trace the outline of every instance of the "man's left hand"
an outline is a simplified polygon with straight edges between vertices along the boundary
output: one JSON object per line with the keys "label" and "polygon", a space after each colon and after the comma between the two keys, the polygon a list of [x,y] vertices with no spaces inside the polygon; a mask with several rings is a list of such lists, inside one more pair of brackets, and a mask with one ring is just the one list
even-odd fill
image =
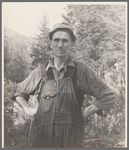
{"label": "man's left hand", "polygon": [[90,105],[90,106],[85,108],[83,111],[83,116],[86,117],[90,116],[92,114],[96,113],[98,111],[98,107],[94,105]]}

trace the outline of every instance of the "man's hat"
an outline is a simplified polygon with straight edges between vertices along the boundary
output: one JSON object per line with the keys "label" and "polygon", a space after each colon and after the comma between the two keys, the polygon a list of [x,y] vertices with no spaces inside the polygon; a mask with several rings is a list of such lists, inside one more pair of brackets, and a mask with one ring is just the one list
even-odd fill
{"label": "man's hat", "polygon": [[68,30],[71,36],[72,40],[72,41],[76,41],[76,37],[74,33],[74,28],[70,25],[66,23],[57,23],[59,24],[55,24],[53,28],[49,33],[49,37],[51,41],[52,39],[53,33],[54,33],[59,30],[64,29]]}

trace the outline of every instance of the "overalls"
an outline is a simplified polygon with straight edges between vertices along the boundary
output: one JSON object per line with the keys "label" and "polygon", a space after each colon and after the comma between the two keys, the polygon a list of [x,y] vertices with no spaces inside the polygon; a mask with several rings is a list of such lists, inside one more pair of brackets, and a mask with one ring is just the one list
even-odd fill
{"label": "overalls", "polygon": [[36,134],[32,147],[42,148],[43,147],[69,147],[67,148],[74,147],[82,147],[83,136],[84,128],[84,121],[82,117],[81,110],[82,101],[81,104],[77,98],[73,84],[73,82],[72,78],[74,73],[75,73],[75,69],[68,66],[67,70],[69,70],[67,72],[62,79],[55,80],[54,77],[52,69],[50,67],[46,75],[45,79],[46,78],[43,82],[43,86],[41,90],[41,95],[37,112],[35,116],[34,124],[33,125],[33,129],[36,130]]}

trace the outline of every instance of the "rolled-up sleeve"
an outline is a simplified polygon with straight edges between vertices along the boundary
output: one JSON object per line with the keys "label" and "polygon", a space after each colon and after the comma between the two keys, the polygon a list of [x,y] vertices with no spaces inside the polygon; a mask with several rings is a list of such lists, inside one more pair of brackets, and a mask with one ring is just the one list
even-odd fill
{"label": "rolled-up sleeve", "polygon": [[14,99],[18,96],[20,96],[24,98],[28,101],[29,97],[29,95],[33,95],[36,90],[37,87],[38,89],[38,86],[41,80],[41,75],[40,64],[38,67],[33,70],[25,80],[20,83],[17,84],[17,86],[15,94],[14,93],[13,99],[16,100]]}
{"label": "rolled-up sleeve", "polygon": [[93,100],[92,104],[98,107],[98,109],[104,110],[108,110],[108,109],[112,108],[115,102],[115,95],[113,91],[102,81],[93,73],[93,71],[84,64],[79,64],[78,68],[79,67],[80,68],[78,74],[79,81],[81,89],[82,89],[85,94],[88,94],[95,97],[97,99]]}

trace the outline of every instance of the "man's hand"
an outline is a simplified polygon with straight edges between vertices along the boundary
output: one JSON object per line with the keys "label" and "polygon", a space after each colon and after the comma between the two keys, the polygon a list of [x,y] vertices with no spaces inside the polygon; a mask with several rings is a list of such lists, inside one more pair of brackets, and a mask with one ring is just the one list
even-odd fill
{"label": "man's hand", "polygon": [[23,97],[16,97],[16,100],[20,105],[26,113],[28,116],[33,117],[34,115],[35,113],[36,115],[37,107],[31,107]]}
{"label": "man's hand", "polygon": [[87,107],[83,110],[83,116],[86,117],[90,116],[90,115],[95,113],[99,110],[98,109],[95,105],[91,105]]}
{"label": "man's hand", "polygon": [[36,114],[37,110],[37,107],[33,107],[29,106],[30,107],[25,107],[23,108],[27,115],[31,117],[32,117]]}

